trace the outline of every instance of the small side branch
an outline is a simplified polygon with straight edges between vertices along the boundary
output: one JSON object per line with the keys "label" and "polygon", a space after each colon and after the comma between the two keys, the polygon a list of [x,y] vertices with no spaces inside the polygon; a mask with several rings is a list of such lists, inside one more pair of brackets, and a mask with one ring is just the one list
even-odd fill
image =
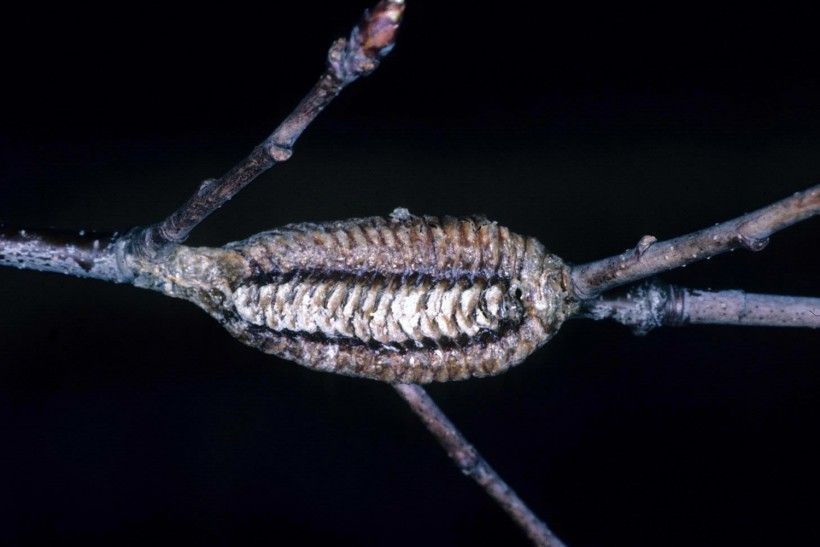
{"label": "small side branch", "polygon": [[746,293],[738,290],[718,291],[703,291],[650,282],[642,284],[622,296],[604,296],[584,302],[579,316],[598,320],[611,319],[633,328],[636,334],[644,334],[655,328],[663,326],[679,326],[689,324],[718,324],[731,325],[820,328],[820,298]]}
{"label": "small side branch", "polygon": [[652,236],[644,236],[635,249],[609,258],[577,266],[572,269],[573,288],[576,296],[582,300],[593,298],[599,294],[615,287],[633,282],[678,267],[738,248],[743,248],[753,251],[760,251],[767,245],[769,236],[776,232],[820,213],[820,184],[763,208],[726,222],[670,240],[659,242]]}
{"label": "small side branch", "polygon": [[462,472],[475,480],[504,510],[524,531],[536,546],[559,547],[565,545],[551,531],[526,505],[481,456],[435,403],[423,388],[414,384],[396,384],[394,387],[437,439]]}
{"label": "small side branch", "polygon": [[131,277],[120,261],[123,242],[116,234],[107,234],[48,229],[33,230],[0,226],[0,266],[16,267],[22,269],[60,273],[79,277],[92,278],[119,283],[129,281]]}
{"label": "small side branch", "polygon": [[329,50],[327,68],[319,80],[292,112],[274,131],[245,158],[219,179],[209,179],[203,182],[197,192],[181,207],[160,223],[148,227],[135,236],[135,252],[150,254],[167,244],[183,242],[194,228],[208,216],[228,201],[247,185],[274,165],[290,158],[294,143],[315,118],[341,91],[345,86],[375,70],[381,60],[393,47],[397,29],[404,9],[404,0],[382,0],[371,11],[367,11],[348,39],[338,39]]}

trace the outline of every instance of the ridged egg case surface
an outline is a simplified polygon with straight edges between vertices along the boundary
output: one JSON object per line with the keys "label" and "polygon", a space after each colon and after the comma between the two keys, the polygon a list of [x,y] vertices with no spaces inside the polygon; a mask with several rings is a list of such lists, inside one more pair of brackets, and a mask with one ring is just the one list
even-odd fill
{"label": "ridged egg case surface", "polygon": [[572,307],[567,296],[567,268],[559,258],[546,252],[538,240],[516,234],[483,217],[466,218],[415,216],[399,208],[388,218],[374,217],[316,224],[308,223],[285,226],[227,246],[247,259],[254,274],[234,288],[232,298],[236,315],[244,324],[239,339],[265,351],[316,369],[392,382],[431,382],[497,374],[522,361],[556,332]]}

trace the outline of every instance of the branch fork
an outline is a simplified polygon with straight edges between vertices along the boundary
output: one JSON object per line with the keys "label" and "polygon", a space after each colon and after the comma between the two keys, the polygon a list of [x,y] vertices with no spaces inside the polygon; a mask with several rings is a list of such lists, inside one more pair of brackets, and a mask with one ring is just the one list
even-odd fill
{"label": "branch fork", "polygon": [[[245,158],[220,178],[204,180],[187,202],[161,222],[120,235],[92,235],[42,230],[24,231],[0,227],[0,266],[15,266],[120,282],[132,281],[125,257],[158,261],[170,248],[185,241],[193,229],[262,173],[291,157],[296,140],[318,115],[346,85],[373,72],[393,47],[405,6],[403,0],[382,0],[364,17],[347,38],[338,39],[329,50],[326,70],[309,92],[277,128]],[[773,233],[820,213],[820,184],[768,206],[727,222],[663,242],[651,235],[644,235],[634,248],[618,255],[572,268],[567,281],[584,317],[596,319],[613,318],[642,334],[660,326],[702,323],[820,327],[820,298],[746,294],[740,291],[709,292],[686,289],[653,282],[641,285],[622,297],[599,296],[613,288],[737,248],[761,251]],[[537,545],[558,547],[564,545],[477,452],[419,385],[397,384],[393,386],[433,434],[463,473],[473,478],[493,498]]]}
{"label": "branch fork", "polygon": [[[144,228],[136,228],[123,236],[111,235],[97,238],[89,247],[84,234],[65,238],[52,231],[34,231],[30,233],[11,229],[0,229],[0,265],[17,265],[25,268],[58,272],[119,282],[131,281],[134,276],[128,264],[133,261],[161,262],[177,244],[184,242],[195,227],[265,171],[291,157],[296,140],[325,107],[350,83],[373,72],[393,47],[404,9],[404,0],[382,0],[362,18],[349,37],[336,40],[329,51],[326,69],[314,86],[278,127],[246,157],[220,178],[206,179],[183,205],[162,221]],[[399,385],[394,386],[442,445],[461,471],[475,480],[515,521],[536,545],[558,547],[563,545],[486,462],[419,385]]]}

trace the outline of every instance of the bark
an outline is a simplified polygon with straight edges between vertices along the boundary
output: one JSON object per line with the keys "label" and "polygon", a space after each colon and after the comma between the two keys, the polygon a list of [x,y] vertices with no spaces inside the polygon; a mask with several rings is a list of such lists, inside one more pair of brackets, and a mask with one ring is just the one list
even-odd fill
{"label": "bark", "polygon": [[636,281],[679,267],[739,248],[758,251],[765,248],[771,235],[776,232],[820,213],[820,184],[755,211],[726,222],[660,243],[654,236],[644,236],[635,248],[619,255],[573,267],[572,272],[573,289],[576,297],[582,300],[590,299],[613,288]]}
{"label": "bark", "polygon": [[134,252],[153,254],[167,244],[184,242],[195,227],[260,175],[275,165],[290,158],[295,142],[312,122],[348,84],[374,71],[383,57],[392,49],[404,8],[404,0],[383,0],[365,15],[348,39],[338,39],[329,49],[326,69],[317,82],[291,113],[274,131],[246,157],[220,178],[206,180],[186,203],[162,221],[146,228],[134,238]]}
{"label": "bark", "polygon": [[38,271],[53,272],[120,283],[129,281],[131,277],[122,262],[125,241],[116,234],[106,234],[89,232],[48,229],[22,229],[0,226],[0,265]]}
{"label": "bark", "polygon": [[651,282],[640,285],[621,296],[604,296],[585,302],[579,316],[597,320],[610,319],[631,327],[638,334],[644,334],[655,328],[663,326],[680,326],[690,324],[716,324],[746,326],[792,327],[820,328],[820,298],[747,293],[739,290],[715,291],[696,290]]}
{"label": "bark", "polygon": [[463,473],[479,484],[522,529],[535,545],[547,547],[563,547],[564,543],[554,535],[544,522],[537,517],[476,450],[436,404],[422,387],[412,384],[395,384],[395,388],[422,421],[430,432],[436,437],[449,456]]}

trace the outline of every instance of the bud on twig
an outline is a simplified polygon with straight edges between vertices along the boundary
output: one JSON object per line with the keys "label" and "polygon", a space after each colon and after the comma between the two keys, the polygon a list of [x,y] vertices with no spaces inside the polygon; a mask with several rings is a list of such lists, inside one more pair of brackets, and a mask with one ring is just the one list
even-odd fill
{"label": "bud on twig", "polygon": [[395,37],[405,8],[403,0],[382,0],[371,10],[366,11],[361,21],[352,31],[349,39],[340,39],[334,44],[329,53],[328,62],[331,70],[337,79],[343,82],[348,83],[361,76],[367,75],[376,69],[381,59],[391,51],[395,43]]}

